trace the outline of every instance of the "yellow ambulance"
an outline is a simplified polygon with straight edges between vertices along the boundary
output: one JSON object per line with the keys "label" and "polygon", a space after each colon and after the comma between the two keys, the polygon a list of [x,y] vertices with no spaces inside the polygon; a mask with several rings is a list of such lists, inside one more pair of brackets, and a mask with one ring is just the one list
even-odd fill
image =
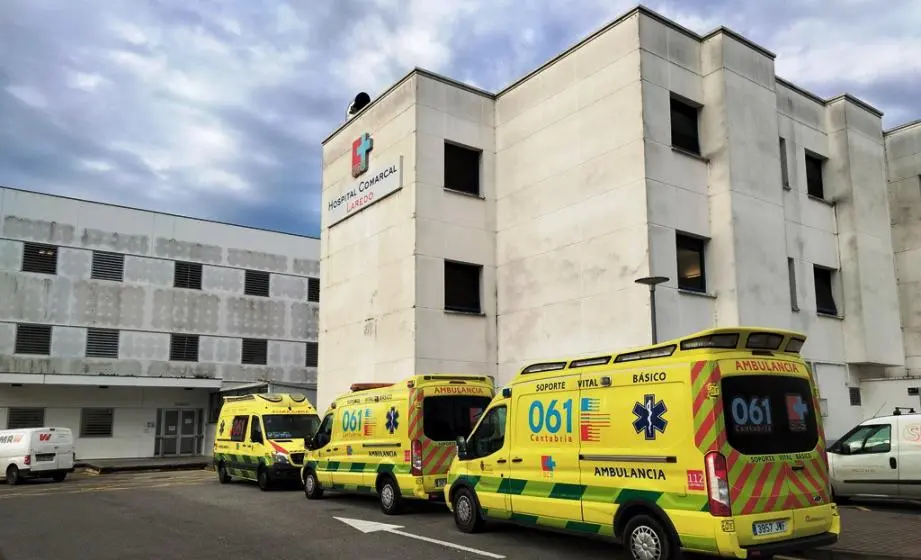
{"label": "yellow ambulance", "polygon": [[460,531],[479,531],[487,518],[613,537],[637,559],[666,560],[684,551],[739,558],[759,557],[835,544],[841,527],[837,508],[830,498],[825,441],[816,389],[799,351],[807,338],[801,333],[767,328],[723,328],[701,331],[685,338],[609,355],[536,363],[526,367],[495,397],[468,438],[458,438],[457,456],[449,471],[445,497]]}
{"label": "yellow ambulance", "polygon": [[352,385],[350,392],[337,398],[331,405],[314,437],[308,443],[308,456],[302,474],[304,490],[308,499],[321,498],[325,490],[376,493],[384,514],[400,513],[405,498],[442,500],[447,470],[455,454],[456,438],[469,432],[494,395],[494,381],[488,376],[439,374],[414,375],[401,383],[368,383]]}
{"label": "yellow ambulance", "polygon": [[234,477],[257,482],[260,489],[267,490],[277,481],[300,481],[299,474],[304,461],[306,439],[313,435],[319,424],[319,417],[314,407],[302,393],[260,393],[237,396],[226,396],[219,416],[213,450],[214,465],[221,483],[228,483]]}

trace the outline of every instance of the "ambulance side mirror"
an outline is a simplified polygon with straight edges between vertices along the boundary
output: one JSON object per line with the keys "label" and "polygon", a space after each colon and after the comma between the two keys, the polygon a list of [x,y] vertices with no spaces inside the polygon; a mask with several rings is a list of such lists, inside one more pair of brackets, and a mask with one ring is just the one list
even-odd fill
{"label": "ambulance side mirror", "polygon": [[466,438],[463,436],[458,436],[456,440],[457,455],[460,460],[465,460],[469,458]]}

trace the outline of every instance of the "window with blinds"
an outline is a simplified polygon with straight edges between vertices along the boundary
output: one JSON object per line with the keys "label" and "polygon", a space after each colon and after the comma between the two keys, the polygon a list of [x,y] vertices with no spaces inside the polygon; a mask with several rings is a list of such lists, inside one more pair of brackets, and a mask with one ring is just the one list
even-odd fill
{"label": "window with blinds", "polygon": [[265,365],[267,362],[267,340],[261,339],[242,339],[242,364],[249,364]]}
{"label": "window with blinds", "polygon": [[171,334],[170,357],[170,361],[190,361],[197,362],[199,353],[199,335]]}
{"label": "window with blinds", "polygon": [[308,287],[307,296],[309,302],[320,302],[320,284],[319,279],[315,278],[308,278]]}
{"label": "window with blinds", "polygon": [[174,287],[201,290],[202,288],[202,265],[199,263],[184,262],[176,261],[174,271]]}
{"label": "window with blinds", "polygon": [[50,325],[27,324],[18,324],[16,333],[15,350],[15,354],[49,355],[51,346],[52,328]]}
{"label": "window with blinds", "polygon": [[119,331],[114,329],[89,328],[87,332],[86,353],[86,357],[109,358],[118,358],[119,352]]}
{"label": "window with blinds", "polygon": [[94,251],[92,259],[91,279],[106,280],[122,282],[124,278],[124,255],[119,253],[103,252]]}
{"label": "window with blinds", "polygon": [[262,271],[246,270],[245,276],[244,294],[249,295],[265,297],[269,297],[270,287],[270,273]]}
{"label": "window with blinds", "polygon": [[80,437],[111,437],[113,434],[113,427],[114,413],[113,409],[107,408],[85,408],[81,410],[81,416]]}
{"label": "window with blinds", "polygon": [[58,248],[53,245],[33,243],[24,243],[22,267],[22,271],[46,274],[56,275],[57,271],[57,264]]}
{"label": "window with blinds", "polygon": [[306,342],[306,352],[305,367],[318,367],[318,342]]}
{"label": "window with blinds", "polygon": [[7,429],[44,428],[45,408],[12,407],[8,409]]}

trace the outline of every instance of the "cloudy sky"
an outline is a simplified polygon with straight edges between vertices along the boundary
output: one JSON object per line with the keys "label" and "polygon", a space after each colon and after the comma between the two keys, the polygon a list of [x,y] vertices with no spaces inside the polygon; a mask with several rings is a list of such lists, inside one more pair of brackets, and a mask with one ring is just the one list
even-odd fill
{"label": "cloudy sky", "polygon": [[[620,0],[129,0],[0,0],[0,185],[61,194],[310,235],[319,235],[320,141],[340,123],[349,99],[360,89],[376,95],[416,65],[492,90],[505,86],[636,4]],[[701,34],[724,24],[776,53],[777,74],[824,97],[850,92],[883,110],[886,129],[921,115],[921,0],[647,0],[646,5]]]}

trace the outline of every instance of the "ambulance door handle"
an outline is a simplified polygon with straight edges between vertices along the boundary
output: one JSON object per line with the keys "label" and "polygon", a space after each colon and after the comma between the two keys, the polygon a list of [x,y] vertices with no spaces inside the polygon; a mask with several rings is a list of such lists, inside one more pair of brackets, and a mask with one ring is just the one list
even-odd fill
{"label": "ambulance door handle", "polygon": [[520,458],[513,458],[512,461],[514,463],[518,463],[522,462],[522,459]]}
{"label": "ambulance door handle", "polygon": [[503,464],[507,463],[507,460],[505,459],[498,459],[497,462],[499,464]]}
{"label": "ambulance door handle", "polygon": [[892,469],[896,469],[897,467],[897,463],[896,458],[892,457],[890,457],[889,462],[890,466]]}

